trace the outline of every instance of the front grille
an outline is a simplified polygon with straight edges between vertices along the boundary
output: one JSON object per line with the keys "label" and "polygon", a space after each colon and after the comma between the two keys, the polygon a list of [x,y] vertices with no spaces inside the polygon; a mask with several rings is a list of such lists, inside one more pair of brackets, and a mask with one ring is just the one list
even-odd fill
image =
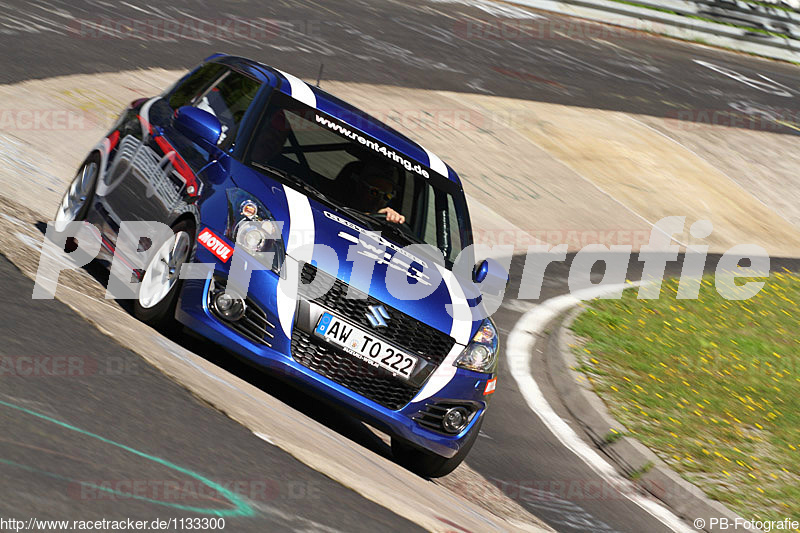
{"label": "front grille", "polygon": [[[379,333],[382,338],[411,353],[419,356],[438,366],[451,350],[456,341],[452,337],[411,317],[392,307],[385,304],[374,298],[354,289],[362,298],[347,298],[348,284],[318,269],[309,263],[305,263],[302,270],[299,291],[301,296],[322,306],[353,323],[369,331],[374,330],[367,317],[368,307],[372,305],[382,305],[389,313],[388,327],[380,328]],[[325,282],[316,284],[324,287],[331,286],[331,289],[323,294],[313,293],[310,284],[315,280],[317,275],[326,277]]]}
{"label": "front grille", "polygon": [[[248,298],[245,298],[245,312],[242,318],[234,322],[228,321],[221,317],[221,320],[246,337],[251,341],[271,347],[274,336],[275,325],[270,322],[265,312]],[[214,309],[210,302],[214,295],[225,290],[228,281],[222,278],[215,277],[209,292],[209,309]]]}
{"label": "front grille", "polygon": [[413,386],[391,375],[388,371],[375,367],[328,344],[317,340],[310,334],[295,326],[292,335],[291,346],[292,356],[296,361],[335,382],[387,408],[394,410],[400,409],[411,401],[421,387]]}

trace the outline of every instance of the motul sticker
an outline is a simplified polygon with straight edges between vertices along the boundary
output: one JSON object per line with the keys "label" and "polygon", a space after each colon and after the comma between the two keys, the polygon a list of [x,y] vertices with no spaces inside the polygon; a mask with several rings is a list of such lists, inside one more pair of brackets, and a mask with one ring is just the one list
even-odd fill
{"label": "motul sticker", "polygon": [[493,379],[487,381],[486,384],[485,390],[483,394],[483,395],[487,395],[491,394],[495,392],[497,379],[493,377]]}
{"label": "motul sticker", "polygon": [[202,244],[220,260],[224,263],[228,261],[233,253],[233,249],[227,245],[224,241],[207,228],[205,228],[199,235],[197,240]]}

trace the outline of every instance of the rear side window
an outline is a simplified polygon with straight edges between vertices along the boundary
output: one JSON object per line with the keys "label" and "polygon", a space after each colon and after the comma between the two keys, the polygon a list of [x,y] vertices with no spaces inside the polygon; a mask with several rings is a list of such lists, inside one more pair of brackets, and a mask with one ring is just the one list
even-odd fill
{"label": "rear side window", "polygon": [[202,66],[175,87],[172,92],[169,98],[169,104],[174,109],[187,105],[192,105],[197,97],[209,86],[226,70],[226,66],[216,63],[209,63]]}
{"label": "rear side window", "polygon": [[196,107],[214,114],[220,122],[222,129],[222,134],[218,143],[221,148],[226,149],[232,146],[239,126],[246,112],[261,86],[261,82],[233,71],[229,71],[211,87],[197,100]]}

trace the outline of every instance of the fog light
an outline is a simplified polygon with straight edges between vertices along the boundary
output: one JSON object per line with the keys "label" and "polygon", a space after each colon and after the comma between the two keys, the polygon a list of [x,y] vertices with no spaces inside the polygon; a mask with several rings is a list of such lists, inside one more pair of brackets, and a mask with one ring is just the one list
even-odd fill
{"label": "fog light", "polygon": [[442,419],[442,427],[446,432],[454,434],[461,432],[467,425],[469,421],[469,413],[465,407],[454,407],[447,410]]}
{"label": "fog light", "polygon": [[237,296],[232,295],[223,291],[216,294],[213,299],[213,306],[217,314],[226,320],[233,321],[237,321],[244,315],[245,309],[245,304],[243,300]]}

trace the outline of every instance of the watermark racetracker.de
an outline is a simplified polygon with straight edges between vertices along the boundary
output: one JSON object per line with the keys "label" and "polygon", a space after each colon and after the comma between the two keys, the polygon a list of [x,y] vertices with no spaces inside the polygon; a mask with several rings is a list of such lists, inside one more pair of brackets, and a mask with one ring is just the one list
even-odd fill
{"label": "watermark racetracker.de", "polygon": [[113,519],[106,518],[89,520],[63,520],[41,519],[34,517],[29,517],[25,520],[12,517],[0,517],[0,530],[17,532],[26,531],[113,531],[121,530],[132,531],[173,531],[186,529],[191,530],[224,530],[226,525],[225,518],[217,517],[161,518],[143,520],[131,518]]}
{"label": "watermark racetracker.de", "polygon": [[25,378],[81,378],[97,376],[130,376],[139,374],[139,368],[136,360],[110,355],[104,355],[100,357],[89,355],[80,355],[54,354],[44,355],[30,354],[4,355],[0,354],[0,378],[12,377]]}
{"label": "watermark racetracker.de", "polygon": [[489,20],[481,20],[473,18],[458,19],[453,24],[453,32],[457,37],[468,40],[502,40],[517,41],[566,39],[571,40],[604,40],[608,41],[647,38],[649,33],[657,33],[663,29],[663,25],[655,22],[642,20],[638,21],[638,26],[634,29],[624,28],[625,24],[615,24],[615,19],[609,19],[605,25],[581,20],[553,17],[537,17],[535,18],[496,18]]}
{"label": "watermark racetracker.de", "polygon": [[[188,505],[203,505],[213,502],[225,501],[225,495],[218,490],[199,480],[193,479],[95,479],[70,482],[66,491],[71,499],[89,502],[101,501],[150,500],[167,503],[178,503]],[[240,479],[219,481],[217,486],[252,501],[268,502],[278,499],[293,500],[319,500],[323,491],[320,482],[312,480],[281,480],[260,478],[258,479]]]}
{"label": "watermark racetracker.de", "polygon": [[105,121],[100,114],[84,110],[72,110],[53,108],[39,108],[35,109],[0,109],[0,130],[5,131],[69,131],[90,130],[96,128]]}
{"label": "watermark racetracker.de", "polygon": [[322,27],[322,20],[301,20],[289,21],[260,17],[232,17],[205,19],[194,17],[177,18],[171,17],[149,18],[101,17],[93,19],[73,19],[70,24],[73,34],[81,39],[134,39],[152,41],[176,41],[180,40],[209,41],[217,40],[228,41],[250,40],[255,41],[269,41],[284,35],[304,35],[308,37],[319,35]]}

